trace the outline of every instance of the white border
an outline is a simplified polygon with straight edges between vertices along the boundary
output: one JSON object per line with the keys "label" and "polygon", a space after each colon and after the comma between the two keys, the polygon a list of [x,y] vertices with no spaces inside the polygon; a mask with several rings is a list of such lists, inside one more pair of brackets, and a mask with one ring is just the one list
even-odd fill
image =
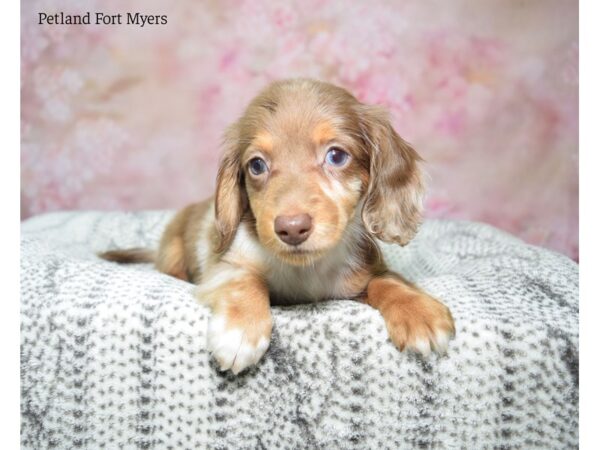
{"label": "white border", "polygon": [[[596,172],[600,167],[598,155],[600,148],[598,134],[600,127],[600,116],[597,112],[599,100],[600,64],[596,55],[600,54],[600,36],[599,29],[600,5],[594,0],[582,0],[580,7],[580,87],[580,259],[581,263],[580,318],[581,339],[580,354],[581,381],[580,386],[580,436],[581,448],[593,448],[600,440],[597,436],[597,409],[600,356],[597,349],[599,324],[594,323],[600,319],[598,288],[599,269],[598,244],[600,189]],[[3,367],[0,372],[2,377],[2,448],[20,448],[19,426],[20,422],[19,334],[19,251],[20,125],[20,57],[19,53],[20,33],[20,19],[19,2],[6,2],[2,8],[1,24],[3,69],[0,73],[1,80],[2,148],[0,152],[1,188],[3,218],[0,233],[2,256],[1,274],[4,281],[2,291],[2,355]]]}
{"label": "white border", "polygon": [[597,55],[600,51],[599,41],[600,37],[599,28],[600,6],[596,0],[583,0],[580,5],[580,132],[580,307],[580,448],[597,448],[599,443],[597,410],[600,357],[597,346],[600,313],[598,293],[599,264],[598,252],[600,251],[598,233],[600,226],[598,211],[600,194],[597,171],[600,167],[598,155],[600,122],[598,115],[600,72],[600,66]]}
{"label": "white border", "polygon": [[2,335],[2,367],[1,373],[2,399],[2,434],[2,448],[20,448],[20,409],[19,332],[20,326],[19,303],[19,233],[20,211],[19,207],[20,165],[20,58],[19,48],[20,38],[20,14],[18,2],[8,2],[2,6],[2,13],[0,17],[1,49],[0,54],[3,61],[3,68],[0,72],[0,112],[1,116],[0,185],[2,216],[0,223],[0,248],[2,253],[0,272],[2,279],[2,309],[0,331]]}

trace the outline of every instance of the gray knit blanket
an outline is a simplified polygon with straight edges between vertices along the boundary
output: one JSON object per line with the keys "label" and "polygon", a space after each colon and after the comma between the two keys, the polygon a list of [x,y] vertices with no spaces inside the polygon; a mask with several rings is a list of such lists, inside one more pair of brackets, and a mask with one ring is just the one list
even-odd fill
{"label": "gray knit blanket", "polygon": [[578,266],[566,257],[525,243],[490,226],[469,222],[427,221],[408,247],[383,246],[388,264],[450,307],[456,322],[456,335],[446,356],[423,357],[398,351],[389,340],[381,314],[364,304],[340,300],[311,305],[273,308],[274,328],[271,345],[259,365],[236,376],[220,372],[206,350],[207,308],[194,301],[193,285],[157,272],[149,265],[122,266],[101,260],[94,254],[105,249],[138,246],[155,247],[172,212],[108,213],[50,213],[22,223],[21,272],[21,436],[23,449],[203,449],[281,448],[292,449],[497,449],[555,449],[578,448]]}

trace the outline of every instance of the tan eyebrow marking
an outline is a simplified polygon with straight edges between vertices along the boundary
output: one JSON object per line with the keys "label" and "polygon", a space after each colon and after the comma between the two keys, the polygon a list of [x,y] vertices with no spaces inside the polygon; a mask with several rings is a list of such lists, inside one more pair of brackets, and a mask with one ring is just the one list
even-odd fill
{"label": "tan eyebrow marking", "polygon": [[329,121],[323,121],[318,124],[313,131],[312,135],[313,141],[317,143],[318,145],[322,145],[327,142],[333,140],[336,136],[335,130]]}
{"label": "tan eyebrow marking", "polygon": [[262,131],[257,133],[257,134],[252,141],[251,144],[267,153],[271,152],[273,148],[273,140],[272,135],[265,131]]}

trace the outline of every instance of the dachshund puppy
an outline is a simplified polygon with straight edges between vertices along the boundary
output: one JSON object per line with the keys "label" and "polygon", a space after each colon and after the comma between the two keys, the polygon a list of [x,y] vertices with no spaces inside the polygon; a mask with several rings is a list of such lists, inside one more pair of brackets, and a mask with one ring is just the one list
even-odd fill
{"label": "dachshund puppy", "polygon": [[208,346],[221,369],[237,373],[258,362],[269,346],[272,327],[271,304],[289,304],[347,298],[364,302],[379,310],[385,320],[390,339],[400,350],[407,349],[426,355],[433,351],[444,353],[455,331],[453,319],[448,308],[386,267],[375,239],[406,245],[414,235],[420,222],[423,188],[418,155],[393,129],[384,110],[363,104],[341,87],[308,79],[293,79],[272,83],[252,101],[241,118],[228,129],[214,199],[188,206],[176,215],[164,232],[157,255],[138,249],[106,252],[102,255],[105,259],[121,262],[155,261],[157,270],[198,284],[197,297],[213,309],[208,330]]}

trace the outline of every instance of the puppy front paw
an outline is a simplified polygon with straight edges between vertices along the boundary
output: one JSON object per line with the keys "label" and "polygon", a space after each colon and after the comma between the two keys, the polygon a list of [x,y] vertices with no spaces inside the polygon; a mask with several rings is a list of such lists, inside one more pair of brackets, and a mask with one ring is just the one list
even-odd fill
{"label": "puppy front paw", "polygon": [[255,365],[265,353],[269,345],[272,326],[272,322],[270,317],[259,322],[240,323],[239,319],[235,324],[223,314],[212,315],[209,321],[207,339],[207,347],[219,365],[221,372],[231,369],[233,373],[237,374],[250,366]]}
{"label": "puppy front paw", "polygon": [[449,342],[455,334],[455,328],[453,319],[449,309],[444,305],[428,295],[420,293],[407,299],[391,303],[382,311],[390,339],[400,350],[406,349],[427,356],[433,351],[442,354],[446,353]]}

